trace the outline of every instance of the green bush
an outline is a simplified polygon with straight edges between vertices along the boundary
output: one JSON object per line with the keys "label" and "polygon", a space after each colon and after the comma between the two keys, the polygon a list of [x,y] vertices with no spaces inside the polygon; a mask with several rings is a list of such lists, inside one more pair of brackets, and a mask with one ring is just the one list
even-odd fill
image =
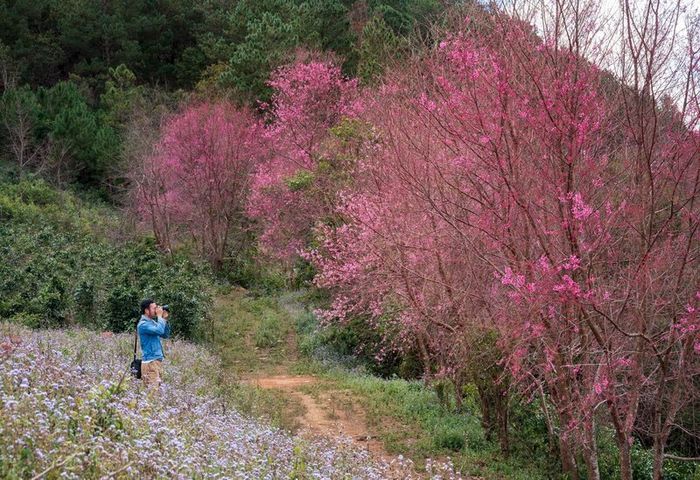
{"label": "green bush", "polygon": [[465,439],[462,433],[456,430],[448,429],[441,429],[432,436],[436,447],[450,450],[454,452],[457,452],[461,450],[465,447]]}
{"label": "green bush", "polygon": [[299,191],[307,189],[314,184],[315,177],[314,173],[308,170],[300,169],[293,175],[289,177],[284,180],[285,183],[291,191]]}
{"label": "green bush", "polygon": [[151,297],[160,303],[168,303],[171,307],[171,324],[175,335],[192,338],[198,334],[198,324],[204,317],[210,302],[207,276],[203,266],[196,265],[184,258],[167,258],[160,254],[152,238],[136,238],[120,245],[111,244],[97,228],[115,229],[120,227],[106,210],[84,205],[73,195],[55,190],[43,181],[28,179],[16,183],[0,180],[0,254],[4,260],[0,264],[0,318],[8,318],[33,327],[57,327],[73,324],[122,331],[133,329],[139,315],[138,306],[143,297]]}
{"label": "green bush", "polygon": [[[384,378],[391,378],[397,376],[402,372],[407,374],[409,378],[415,378],[414,359],[407,360],[402,371],[403,357],[396,352],[390,351],[378,355],[382,348],[383,336],[384,332],[368,326],[367,319],[358,316],[350,318],[342,324],[337,323],[321,326],[315,316],[309,313],[308,315],[301,315],[296,318],[296,326],[299,337],[298,345],[303,354],[321,362],[339,365],[352,369],[360,367],[371,373]],[[321,294],[312,289],[306,297],[306,301],[318,305],[327,305],[327,298],[312,298]]]}
{"label": "green bush", "polygon": [[248,246],[241,251],[233,252],[225,260],[222,272],[225,277],[223,280],[250,290],[254,290],[256,293],[266,295],[281,291],[285,286],[286,278],[282,270],[261,260],[261,255],[257,248],[257,240],[251,235],[244,240]]}

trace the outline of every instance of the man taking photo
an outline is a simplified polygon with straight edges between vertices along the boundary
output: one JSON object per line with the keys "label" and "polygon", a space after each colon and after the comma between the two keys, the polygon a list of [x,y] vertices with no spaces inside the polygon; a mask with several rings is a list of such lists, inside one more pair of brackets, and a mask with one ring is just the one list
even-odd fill
{"label": "man taking photo", "polygon": [[148,387],[157,387],[161,384],[162,370],[162,363],[164,356],[160,338],[168,338],[170,334],[170,327],[166,319],[163,318],[163,309],[150,299],[146,299],[141,304],[141,311],[142,315],[138,323],[137,329],[141,345],[142,355],[141,371],[144,384]]}

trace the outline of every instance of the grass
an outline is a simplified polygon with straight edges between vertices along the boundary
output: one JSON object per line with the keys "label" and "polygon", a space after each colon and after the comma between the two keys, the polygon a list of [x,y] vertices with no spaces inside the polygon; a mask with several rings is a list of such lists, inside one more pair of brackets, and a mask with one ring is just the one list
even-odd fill
{"label": "grass", "polygon": [[285,313],[280,310],[275,301],[267,297],[252,298],[246,295],[245,291],[239,290],[218,298],[215,303],[211,321],[203,336],[221,359],[222,371],[220,382],[227,395],[241,412],[252,416],[265,418],[274,425],[294,432],[300,427],[296,419],[303,413],[303,408],[296,399],[278,390],[259,388],[241,381],[256,375],[273,375],[284,371],[286,366],[294,357],[293,346],[287,341],[293,333]]}
{"label": "grass", "polygon": [[293,330],[286,315],[270,297],[254,298],[247,296],[244,290],[238,290],[216,300],[211,322],[204,335],[205,339],[214,347],[228,371],[240,378],[256,374],[272,375],[283,370],[284,366],[295,359],[295,346],[288,341],[293,334]]}
{"label": "grass", "polygon": [[440,403],[435,392],[418,381],[408,381],[400,379],[384,379],[339,368],[326,369],[321,373],[317,365],[313,370],[325,381],[306,388],[307,392],[317,395],[324,393],[340,395],[339,402],[350,393],[363,409],[369,428],[382,442],[388,452],[397,455],[401,454],[413,460],[419,470],[425,468],[426,460],[450,457],[462,474],[490,479],[524,479],[550,478],[538,468],[519,458],[504,458],[497,446],[484,438],[476,405],[461,413],[455,413]]}
{"label": "grass", "polygon": [[265,348],[270,349],[280,344],[284,339],[284,328],[280,316],[277,312],[271,311],[273,312],[265,312],[262,316],[260,322],[257,327],[254,334],[255,346],[259,348]]}
{"label": "grass", "polygon": [[[381,440],[388,453],[410,458],[421,471],[429,459],[443,459],[449,456],[463,474],[491,479],[535,479],[548,477],[539,469],[520,458],[504,458],[495,444],[484,439],[476,396],[466,402],[464,411],[459,413],[440,402],[434,390],[425,386],[422,382],[397,379],[382,379],[365,373],[353,358],[336,354],[324,345],[323,336],[313,317],[303,306],[297,294],[287,293],[277,297],[250,297],[243,291],[237,291],[219,299],[214,312],[210,339],[217,349],[225,368],[236,379],[255,375],[296,374],[314,374],[320,381],[301,390],[316,397],[331,397],[331,404],[339,411],[360,408],[373,436]],[[304,410],[287,392],[262,389],[234,382],[238,391],[235,396],[242,412],[267,417],[277,425],[290,429],[297,427],[293,419]]]}

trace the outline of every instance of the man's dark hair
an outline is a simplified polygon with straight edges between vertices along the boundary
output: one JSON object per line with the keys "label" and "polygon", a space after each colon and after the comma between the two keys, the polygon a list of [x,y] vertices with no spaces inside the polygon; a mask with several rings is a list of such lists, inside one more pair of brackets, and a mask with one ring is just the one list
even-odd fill
{"label": "man's dark hair", "polygon": [[143,314],[144,312],[144,310],[148,309],[152,303],[155,303],[154,300],[150,299],[146,299],[142,301],[140,305],[140,313]]}

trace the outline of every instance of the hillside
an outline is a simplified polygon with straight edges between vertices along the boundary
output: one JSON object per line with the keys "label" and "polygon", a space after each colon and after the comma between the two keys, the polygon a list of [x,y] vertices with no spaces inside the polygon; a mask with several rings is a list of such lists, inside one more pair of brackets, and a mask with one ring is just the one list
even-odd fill
{"label": "hillside", "polygon": [[0,269],[0,317],[33,327],[57,327],[77,324],[92,328],[119,331],[132,328],[140,300],[146,296],[154,296],[176,305],[183,315],[172,325],[176,333],[188,337],[194,336],[209,296],[209,284],[204,269],[185,258],[165,257],[156,248],[151,239],[134,229],[129,229],[120,219],[119,212],[109,204],[82,199],[74,193],[58,189],[39,178],[14,179],[7,173],[0,176],[0,249],[3,259]]}
{"label": "hillside", "polygon": [[0,448],[0,477],[9,479],[38,478],[349,478],[385,479],[385,466],[371,462],[364,453],[343,443],[294,436],[237,413],[221,395],[217,382],[220,371],[218,360],[199,347],[180,341],[167,342],[168,368],[164,385],[158,395],[149,395],[126,372],[133,338],[129,335],[101,335],[85,330],[56,330],[32,331],[2,322],[0,370],[2,397]]}
{"label": "hillside", "polygon": [[[640,0],[610,3],[593,0],[212,0],[102,1],[0,0],[0,321],[2,325],[3,425],[0,475],[36,479],[46,476],[155,477],[349,478],[451,476],[490,480],[699,480],[700,470],[700,5],[690,0]],[[128,340],[144,297],[170,306],[174,341],[161,401],[147,396],[123,371],[129,361]],[[166,449],[160,466],[153,446]],[[34,422],[26,405],[42,413]]]}

